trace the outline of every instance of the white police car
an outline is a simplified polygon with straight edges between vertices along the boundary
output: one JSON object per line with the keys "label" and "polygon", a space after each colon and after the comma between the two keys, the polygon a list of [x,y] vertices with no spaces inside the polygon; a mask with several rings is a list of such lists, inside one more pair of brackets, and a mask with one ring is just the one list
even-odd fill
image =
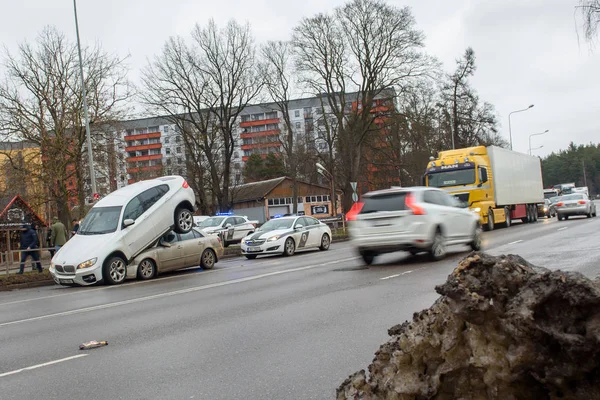
{"label": "white police car", "polygon": [[249,259],[254,259],[259,255],[278,254],[282,254],[286,256],[291,256],[298,250],[316,248],[323,250],[328,250],[331,242],[331,229],[325,224],[312,217],[306,216],[291,216],[289,217],[275,218],[265,223],[253,233],[243,238],[241,242],[241,251],[243,255]]}

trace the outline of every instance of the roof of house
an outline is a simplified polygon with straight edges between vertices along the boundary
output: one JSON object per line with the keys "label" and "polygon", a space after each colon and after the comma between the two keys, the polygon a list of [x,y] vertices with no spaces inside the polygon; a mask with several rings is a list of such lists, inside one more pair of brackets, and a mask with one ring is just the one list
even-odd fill
{"label": "roof of house", "polygon": [[284,177],[277,178],[271,179],[268,180],[250,183],[240,185],[232,189],[233,199],[234,204],[246,201],[263,199],[269,193],[285,180],[290,178]]}
{"label": "roof of house", "polygon": [[7,197],[0,198],[0,229],[8,229],[20,227],[22,224],[26,223],[30,224],[34,222],[42,226],[47,226],[44,220],[38,216],[35,212],[24,199],[23,200],[19,194],[11,198]]}

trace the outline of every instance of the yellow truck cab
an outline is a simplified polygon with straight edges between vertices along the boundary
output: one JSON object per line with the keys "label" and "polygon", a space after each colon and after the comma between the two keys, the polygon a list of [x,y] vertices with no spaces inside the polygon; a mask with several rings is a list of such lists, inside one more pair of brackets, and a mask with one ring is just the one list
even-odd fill
{"label": "yellow truck cab", "polygon": [[479,214],[482,226],[488,230],[493,230],[496,224],[511,225],[513,219],[519,219],[525,222],[537,222],[537,204],[544,201],[540,159],[535,157],[494,146],[478,146],[439,152],[437,159],[432,156],[427,166],[424,178],[425,185],[442,189],[453,195],[466,207]]}

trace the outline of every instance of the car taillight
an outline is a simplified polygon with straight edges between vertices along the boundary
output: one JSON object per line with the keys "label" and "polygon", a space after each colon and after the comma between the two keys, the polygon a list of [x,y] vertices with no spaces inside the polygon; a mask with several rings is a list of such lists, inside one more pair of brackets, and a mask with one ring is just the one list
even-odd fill
{"label": "car taillight", "polygon": [[578,200],[578,204],[584,204],[588,203],[584,200],[580,200],[579,202]]}
{"label": "car taillight", "polygon": [[356,220],[357,215],[361,210],[364,204],[365,203],[359,202],[355,202],[352,206],[350,210],[346,213],[346,221],[352,221]]}
{"label": "car taillight", "polygon": [[557,207],[561,207],[565,205],[564,204],[563,202],[560,202],[556,204]]}
{"label": "car taillight", "polygon": [[187,189],[188,187],[189,189],[189,183],[188,185],[187,181],[183,180],[185,181],[183,182],[182,187]]}
{"label": "car taillight", "polygon": [[423,208],[419,206],[416,204],[416,200],[414,196],[415,195],[411,193],[405,197],[405,205],[410,209],[411,209],[414,215],[424,215],[426,214]]}

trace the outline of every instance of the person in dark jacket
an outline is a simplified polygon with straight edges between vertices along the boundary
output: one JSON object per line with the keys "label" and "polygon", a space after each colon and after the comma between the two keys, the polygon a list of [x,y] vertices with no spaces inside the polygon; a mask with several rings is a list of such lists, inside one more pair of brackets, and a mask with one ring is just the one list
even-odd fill
{"label": "person in dark jacket", "polygon": [[37,233],[31,226],[27,224],[23,224],[20,242],[21,257],[20,268],[18,274],[23,274],[26,260],[30,257],[32,258],[32,271],[34,266],[34,264],[40,274],[43,270],[39,256],[39,252],[37,249],[39,243]]}

